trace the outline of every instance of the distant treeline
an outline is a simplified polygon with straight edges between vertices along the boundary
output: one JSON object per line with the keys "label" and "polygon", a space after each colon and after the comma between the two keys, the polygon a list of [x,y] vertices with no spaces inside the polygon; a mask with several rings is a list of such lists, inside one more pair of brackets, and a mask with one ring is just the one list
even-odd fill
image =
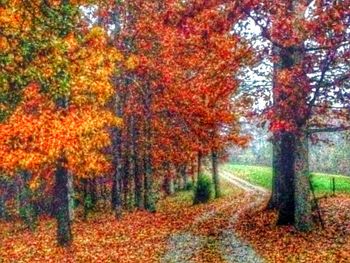
{"label": "distant treeline", "polygon": [[[350,175],[350,142],[349,133],[343,132],[339,132],[337,133],[328,133],[318,134],[309,139],[310,152],[309,161],[311,171],[337,174]],[[236,148],[231,149],[229,158],[230,162],[238,164],[259,165],[270,166],[272,161],[272,144],[268,141],[269,135],[265,130],[262,129],[250,128],[249,132],[254,134],[255,139],[251,141],[248,147],[244,149]]]}

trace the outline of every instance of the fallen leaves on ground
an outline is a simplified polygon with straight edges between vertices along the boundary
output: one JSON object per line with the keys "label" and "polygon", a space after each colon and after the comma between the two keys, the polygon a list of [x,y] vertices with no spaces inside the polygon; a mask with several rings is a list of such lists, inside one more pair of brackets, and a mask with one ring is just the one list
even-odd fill
{"label": "fallen leaves on ground", "polygon": [[[66,249],[58,247],[55,240],[56,232],[56,225],[54,220],[50,218],[41,218],[38,229],[34,233],[23,229],[23,225],[18,222],[16,224],[0,222],[1,231],[0,236],[1,243],[0,250],[0,262],[121,262],[125,263],[132,262],[157,262],[166,249],[168,237],[172,234],[186,229],[190,229],[195,219],[210,211],[218,211],[223,207],[233,206],[239,199],[244,197],[239,190],[231,191],[227,196],[209,203],[193,206],[191,194],[187,192],[180,193],[175,196],[161,201],[159,205],[159,212],[153,214],[142,211],[127,213],[121,221],[117,221],[112,214],[104,213],[97,213],[85,222],[77,218],[73,225],[73,234],[74,238],[72,246]],[[210,260],[204,261],[203,257],[209,258],[218,253],[214,248],[212,254],[210,247],[204,249],[199,256],[203,262],[210,262]],[[206,224],[205,220],[197,226],[203,230],[202,234],[209,233],[208,229],[214,228],[215,221]]]}
{"label": "fallen leaves on ground", "polygon": [[276,263],[291,262],[339,263],[344,262],[349,262],[350,254],[350,199],[347,195],[338,197],[323,199],[320,202],[322,217],[325,223],[325,229],[323,230],[318,226],[314,231],[307,233],[303,233],[297,232],[292,226],[276,226],[277,214],[272,211],[256,211],[252,213],[244,215],[235,226],[235,229],[241,237],[251,243],[258,253],[262,255],[268,262]]}

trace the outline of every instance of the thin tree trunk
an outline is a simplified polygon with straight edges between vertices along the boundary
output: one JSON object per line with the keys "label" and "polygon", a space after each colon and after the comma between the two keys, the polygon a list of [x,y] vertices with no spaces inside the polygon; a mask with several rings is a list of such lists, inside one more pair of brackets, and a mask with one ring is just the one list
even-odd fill
{"label": "thin tree trunk", "polygon": [[94,177],[93,179],[89,179],[89,193],[91,197],[91,209],[94,210],[96,209],[97,202],[98,200],[97,183],[96,179]]}
{"label": "thin tree trunk", "polygon": [[68,173],[68,186],[69,204],[69,215],[70,221],[73,221],[74,219],[74,201],[75,203],[74,196],[74,186],[73,175],[70,173]]}
{"label": "thin tree trunk", "polygon": [[309,170],[308,161],[308,138],[306,134],[296,137],[296,149],[294,169],[295,171],[295,227],[300,231],[311,231],[313,223],[312,220],[312,212],[310,196]]}
{"label": "thin tree trunk", "polygon": [[187,190],[188,184],[188,178],[187,169],[187,165],[185,164],[182,166],[181,173],[183,180],[183,185],[184,190]]}
{"label": "thin tree trunk", "polygon": [[139,167],[139,163],[138,158],[135,160],[134,161],[134,177],[135,191],[134,189],[135,195],[135,206],[139,209],[143,209],[142,194],[142,178]]}
{"label": "thin tree trunk", "polygon": [[197,162],[197,178],[199,178],[202,172],[202,153],[200,150],[198,153],[197,159],[198,157]]}
{"label": "thin tree trunk", "polygon": [[164,172],[165,172],[164,181],[164,185],[163,183],[164,190],[167,195],[172,195],[175,193],[174,184],[173,175],[171,167],[171,165],[167,162],[163,164]]}
{"label": "thin tree trunk", "polygon": [[122,184],[123,170],[122,166],[121,143],[121,133],[120,129],[115,129],[114,148],[115,152],[114,154],[114,158],[115,172],[113,176],[112,195],[112,208],[114,209],[116,218],[121,220],[122,214],[122,205],[121,190]]}
{"label": "thin tree trunk", "polygon": [[66,161],[63,157],[58,163],[55,174],[54,204],[55,210],[55,214],[57,222],[57,241],[60,246],[69,246],[72,241],[71,222],[69,216],[69,200],[68,177],[68,171],[65,166]]}
{"label": "thin tree trunk", "polygon": [[153,177],[152,154],[152,94],[149,86],[147,89],[147,93],[144,98],[144,103],[146,115],[145,124],[145,133],[146,143],[144,161],[145,172],[144,183],[145,188],[144,195],[144,205],[146,210],[150,212],[156,212],[156,203],[153,182]]}
{"label": "thin tree trunk", "polygon": [[[122,215],[122,200],[121,196],[122,192],[122,183],[123,173],[122,160],[122,156],[121,149],[122,151],[121,142],[122,144],[121,137],[121,130],[118,128],[114,129],[113,147],[114,157],[113,162],[115,169],[112,182],[113,182],[112,187],[112,196],[111,200],[112,208],[115,213],[116,219],[121,219]],[[118,96],[115,103],[116,109],[116,115],[121,118],[121,105]]]}
{"label": "thin tree trunk", "polygon": [[214,149],[212,152],[212,167],[213,179],[215,194],[215,198],[219,198],[221,195],[220,183],[218,169],[218,155],[216,151]]}
{"label": "thin tree trunk", "polygon": [[6,214],[5,198],[4,194],[1,194],[0,197],[0,221],[1,219],[5,219],[8,217],[6,216],[7,212]]}
{"label": "thin tree trunk", "polygon": [[147,153],[145,157],[144,156],[145,170],[145,175],[144,184],[145,188],[144,197],[144,201],[145,209],[150,212],[154,212],[156,211],[155,198],[153,188],[153,174],[150,153]]}
{"label": "thin tree trunk", "polygon": [[272,151],[272,170],[273,174],[272,183],[272,190],[270,199],[268,204],[267,209],[278,209],[279,191],[278,186],[280,178],[281,178],[281,172],[280,167],[278,164],[278,159],[280,158],[281,150],[280,143],[278,142],[278,138],[274,138],[273,140]]}
{"label": "thin tree trunk", "polygon": [[26,172],[21,172],[21,182],[22,184],[20,193],[19,197],[20,209],[20,215],[23,220],[29,229],[33,231],[36,229],[37,225],[37,216],[31,199],[32,193],[31,189],[29,187],[28,183],[30,179],[30,173]]}
{"label": "thin tree trunk", "polygon": [[127,149],[125,149],[125,152],[123,158],[124,169],[123,178],[123,201],[124,208],[127,209],[129,208],[130,203],[128,199],[129,193],[129,188],[130,170],[130,165],[128,143],[126,143],[127,145],[126,144]]}
{"label": "thin tree trunk", "polygon": [[3,219],[5,219],[5,221],[8,217],[6,206],[6,201],[7,185],[6,181],[1,178],[1,175],[0,177],[0,220]]}
{"label": "thin tree trunk", "polygon": [[86,221],[87,220],[90,208],[90,203],[88,191],[88,184],[87,179],[82,179],[83,191],[83,200],[84,216],[84,221]]}
{"label": "thin tree trunk", "polygon": [[132,143],[132,156],[133,168],[134,186],[135,206],[139,209],[143,209],[142,194],[142,177],[140,167],[139,159],[138,144],[138,140],[139,134],[138,129],[136,126],[135,120],[134,116],[131,117]]}
{"label": "thin tree trunk", "polygon": [[118,220],[122,218],[122,208],[121,189],[122,181],[120,177],[119,173],[121,173],[120,168],[119,170],[117,166],[117,170],[115,173],[113,178],[112,195],[112,205],[115,212],[115,216]]}
{"label": "thin tree trunk", "polygon": [[196,172],[194,171],[196,171],[195,166],[195,162],[193,161],[191,161],[191,173],[192,183],[194,186],[196,181],[195,176]]}

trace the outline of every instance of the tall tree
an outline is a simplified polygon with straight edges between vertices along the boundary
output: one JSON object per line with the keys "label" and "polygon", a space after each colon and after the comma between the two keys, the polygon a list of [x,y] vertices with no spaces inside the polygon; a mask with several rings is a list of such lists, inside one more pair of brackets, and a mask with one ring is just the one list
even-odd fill
{"label": "tall tree", "polygon": [[[270,128],[274,135],[274,166],[275,179],[273,197],[278,197],[278,202],[273,202],[279,211],[279,224],[293,223],[299,230],[309,230],[311,226],[311,216],[307,154],[308,150],[307,145],[308,130],[319,127],[337,126],[342,129],[345,124],[343,112],[336,110],[337,105],[346,106],[349,102],[349,92],[346,82],[349,78],[348,70],[349,50],[349,14],[349,1],[281,1],[276,5],[268,1],[252,2],[251,11],[243,10],[248,16],[260,29],[260,39],[265,39],[268,43],[264,50],[274,64],[272,92],[274,101],[266,116],[270,123]],[[328,114],[339,120],[330,124],[323,121]]]}
{"label": "tall tree", "polygon": [[[54,1],[50,2],[32,1],[30,2],[8,2],[0,11],[11,18],[6,26],[4,41],[12,41],[16,48],[7,50],[7,55],[15,59],[6,62],[4,75],[8,78],[2,86],[11,85],[18,85],[18,90],[23,91],[18,93],[21,100],[15,108],[1,124],[1,161],[1,168],[10,174],[20,170],[30,172],[34,179],[39,176],[51,181],[55,171],[55,185],[56,213],[58,224],[58,241],[60,245],[69,245],[71,241],[69,210],[68,183],[68,173],[71,172],[74,176],[87,177],[100,174],[110,169],[108,157],[101,151],[111,143],[107,127],[120,125],[120,120],[113,115],[106,105],[113,93],[113,88],[110,82],[110,77],[114,69],[115,61],[121,58],[120,54],[114,49],[108,46],[106,35],[102,28],[95,27],[90,29],[81,20],[80,3],[65,1]],[[13,15],[21,16],[18,22],[20,27],[12,22]],[[12,84],[12,79],[23,79],[19,84]],[[13,89],[9,93],[16,96],[17,89]],[[76,26],[82,22],[82,29]]]}

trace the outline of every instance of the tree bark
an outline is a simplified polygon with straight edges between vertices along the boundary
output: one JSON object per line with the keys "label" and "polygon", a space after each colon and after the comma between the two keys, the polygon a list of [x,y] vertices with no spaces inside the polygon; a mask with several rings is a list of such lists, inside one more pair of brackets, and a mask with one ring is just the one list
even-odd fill
{"label": "tree bark", "polygon": [[272,190],[269,202],[268,203],[267,209],[278,209],[279,203],[278,205],[279,195],[279,188],[278,190],[279,181],[281,177],[281,171],[280,167],[277,162],[280,157],[281,151],[280,143],[278,138],[274,138],[273,140],[272,159],[272,170],[273,174],[272,183]]}
{"label": "tree bark", "polygon": [[[123,177],[122,183],[123,181],[123,204],[125,209],[128,209],[129,207],[128,192],[129,194],[129,186],[130,168],[129,153],[129,149],[126,149],[123,157],[124,161],[123,159],[124,168]],[[128,145],[127,146],[128,148]]]}
{"label": "tree bark", "polygon": [[295,227],[300,231],[310,231],[313,225],[312,216],[312,212],[310,196],[309,168],[308,157],[308,137],[305,133],[304,135],[296,137],[296,141],[295,145],[296,149],[295,156],[294,168],[295,174]]}
{"label": "tree bark", "polygon": [[90,203],[88,191],[88,182],[85,178],[81,180],[81,182],[83,186],[83,199],[84,217],[84,221],[86,221],[87,220],[90,208]]}
{"label": "tree bark", "polygon": [[0,220],[3,219],[5,219],[5,221],[8,217],[8,215],[6,207],[6,201],[7,185],[6,181],[1,178],[1,174],[0,177]]}
{"label": "tree bark", "polygon": [[57,241],[60,246],[69,246],[72,241],[71,222],[69,216],[69,200],[68,177],[68,171],[65,166],[66,162],[65,158],[60,159],[62,160],[58,160],[58,162],[55,174],[54,205],[55,209],[55,213],[57,224]]}
{"label": "tree bark", "polygon": [[[115,213],[116,219],[121,219],[122,215],[122,200],[121,196],[122,192],[122,180],[123,176],[122,157],[122,146],[121,131],[118,127],[113,130],[113,163],[115,170],[113,175],[112,194],[111,202],[112,208]],[[119,96],[116,96],[115,101],[115,111],[117,116],[121,118],[122,116],[122,111],[121,104]]]}
{"label": "tree bark", "polygon": [[172,177],[167,175],[166,177],[165,175],[164,183],[165,191],[167,195],[173,195],[175,191],[174,190],[174,182]]}
{"label": "tree bark", "polygon": [[197,178],[199,178],[202,172],[202,153],[200,150],[198,153],[197,159],[198,157],[197,162]]}
{"label": "tree bark", "polygon": [[295,145],[295,135],[291,133],[283,132],[279,141],[280,145],[277,147],[281,147],[281,154],[277,156],[276,165],[276,169],[281,170],[280,179],[278,182],[278,188],[279,192],[278,199],[279,206],[278,207],[278,219],[277,224],[280,225],[294,224],[295,201],[294,198],[294,167]]}
{"label": "tree bark", "polygon": [[7,215],[6,217],[7,212],[6,214],[5,198],[4,194],[1,194],[0,197],[0,220],[2,219],[6,219]]}
{"label": "tree bark", "polygon": [[181,171],[181,175],[183,179],[183,189],[186,190],[187,190],[188,185],[188,181],[187,166],[185,163],[183,166],[182,164]]}
{"label": "tree bark", "polygon": [[138,143],[139,132],[137,127],[136,126],[135,119],[132,115],[131,120],[132,150],[133,173],[134,181],[135,189],[134,187],[135,205],[138,209],[142,209],[144,208],[143,204],[142,195],[142,176],[140,166]]}
{"label": "tree bark", "polygon": [[113,177],[112,194],[112,207],[115,213],[115,215],[116,219],[120,220],[122,217],[122,205],[121,192],[121,188],[122,182],[120,173],[121,174],[122,172],[121,165],[117,165],[117,168],[115,172]]}
{"label": "tree bark", "polygon": [[145,115],[145,137],[146,141],[144,157],[144,170],[145,174],[144,181],[144,205],[146,210],[150,212],[156,212],[156,203],[153,182],[153,177],[152,154],[152,93],[149,86],[147,88],[146,93],[144,97]]}
{"label": "tree bark", "polygon": [[98,199],[97,184],[97,180],[94,178],[90,179],[89,180],[89,193],[91,197],[91,208],[93,211],[96,207]]}
{"label": "tree bark", "polygon": [[20,210],[20,215],[22,219],[30,230],[34,231],[36,229],[37,225],[37,216],[31,198],[32,200],[32,192],[28,184],[31,175],[29,172],[23,171],[25,172],[21,172],[21,188],[19,196]]}
{"label": "tree bark", "polygon": [[70,221],[73,221],[74,219],[74,201],[75,203],[74,196],[74,186],[73,175],[70,173],[68,173],[68,186],[69,204],[69,215]]}
{"label": "tree bark", "polygon": [[215,194],[215,198],[219,198],[221,195],[220,183],[218,169],[218,155],[216,151],[214,149],[212,152],[212,169],[213,179]]}
{"label": "tree bark", "polygon": [[150,212],[155,212],[156,210],[155,198],[153,188],[153,174],[152,163],[151,159],[150,152],[147,152],[144,158],[145,171],[144,188],[145,186],[144,196],[144,205],[146,210]]}

